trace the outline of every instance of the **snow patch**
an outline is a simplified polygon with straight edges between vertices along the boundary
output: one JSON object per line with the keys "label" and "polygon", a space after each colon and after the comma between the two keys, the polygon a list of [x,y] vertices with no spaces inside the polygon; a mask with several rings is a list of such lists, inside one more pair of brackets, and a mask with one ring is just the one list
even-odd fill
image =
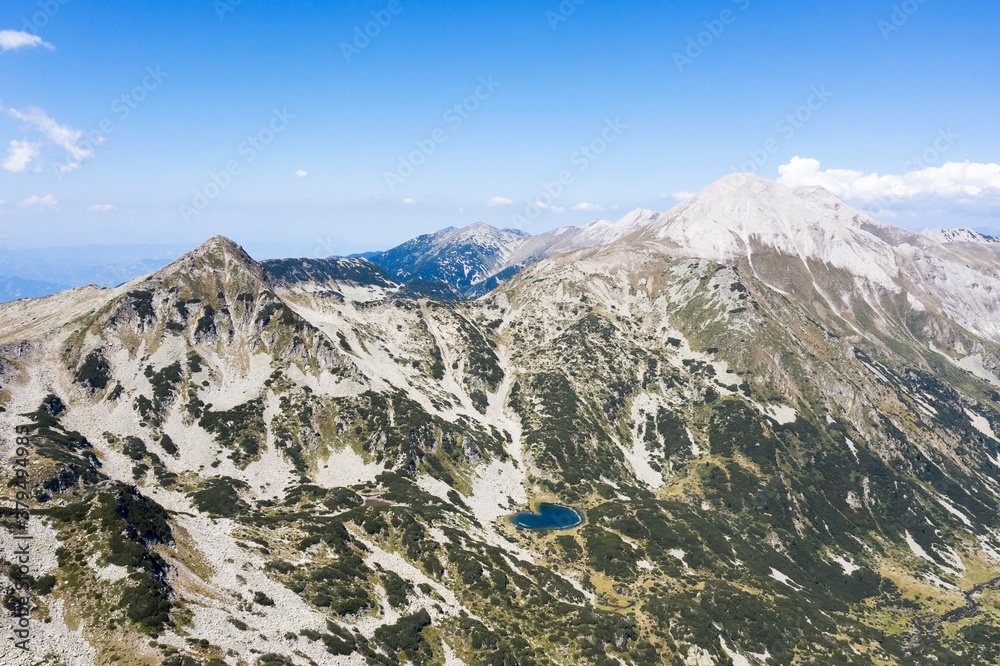
{"label": "snow patch", "polygon": [[960,519],[967,527],[972,527],[972,523],[970,519],[947,500],[943,496],[935,494],[934,497],[947,511]]}
{"label": "snow patch", "polygon": [[935,565],[950,575],[957,577],[961,577],[960,572],[956,569],[959,567],[965,569],[957,555],[953,550],[949,553],[942,553],[940,549],[936,549],[939,555],[953,563],[957,560],[958,566],[954,569],[942,564],[938,562],[925,551],[913,538],[907,530],[905,534],[906,541],[914,555]]}
{"label": "snow patch", "polygon": [[800,591],[804,589],[793,581],[792,579],[778,570],[772,567],[771,570],[770,577],[798,591]]}
{"label": "snow patch", "polygon": [[767,408],[766,413],[776,420],[780,424],[784,425],[794,423],[798,417],[797,411],[793,407],[782,405],[775,405]]}
{"label": "snow patch", "polygon": [[982,356],[979,354],[972,355],[956,360],[942,350],[939,349],[930,341],[929,346],[932,351],[943,356],[954,365],[967,371],[975,376],[988,382],[1000,388],[1000,379],[995,374],[985,367]]}
{"label": "snow patch", "polygon": [[965,409],[965,413],[969,418],[974,428],[983,434],[997,441],[1000,441],[997,436],[988,420],[984,417],[968,409]]}
{"label": "snow patch", "polygon": [[722,649],[732,662],[734,666],[753,666],[747,658],[741,654],[730,649],[730,648],[724,638],[721,635],[719,638]]}
{"label": "snow patch", "polygon": [[923,579],[938,587],[951,591],[959,592],[961,590],[956,586],[943,580],[937,576],[929,573]]}
{"label": "snow patch", "polygon": [[936,564],[938,563],[913,539],[911,534],[907,530],[905,533],[906,542],[913,554],[920,558]]}
{"label": "snow patch", "polygon": [[851,452],[855,458],[856,462],[860,462],[858,457],[857,448],[855,444],[851,439],[845,438],[846,443]]}
{"label": "snow patch", "polygon": [[947,545],[943,547],[934,546],[935,553],[954,567],[958,571],[965,571],[965,567],[958,553],[951,547]]}
{"label": "snow patch", "polygon": [[983,550],[991,559],[1000,564],[1000,551],[993,547],[993,544],[989,541],[988,537],[980,536],[979,539]]}
{"label": "snow patch", "polygon": [[839,556],[832,559],[833,561],[840,565],[844,571],[845,575],[849,576],[862,567],[843,557]]}

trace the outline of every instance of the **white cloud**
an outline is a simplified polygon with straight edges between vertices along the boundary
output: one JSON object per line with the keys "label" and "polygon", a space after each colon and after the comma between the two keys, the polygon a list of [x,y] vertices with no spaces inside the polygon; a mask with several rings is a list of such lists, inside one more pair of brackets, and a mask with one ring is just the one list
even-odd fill
{"label": "white cloud", "polygon": [[43,197],[37,195],[33,195],[23,200],[19,204],[19,206],[27,208],[33,208],[39,210],[48,210],[53,211],[58,209],[58,202],[53,195],[48,194]]}
{"label": "white cloud", "polygon": [[[678,201],[684,201],[692,197],[695,193],[684,191],[671,193],[670,197]],[[666,198],[666,195],[660,195],[664,198]]]}
{"label": "white cloud", "polygon": [[897,175],[866,174],[860,171],[839,169],[820,170],[820,161],[813,159],[795,157],[787,164],[779,167],[779,182],[790,187],[807,186],[822,186],[843,199],[864,203],[895,201],[902,203],[933,200],[965,206],[974,205],[977,199],[1000,199],[1000,163],[949,162],[937,167],[930,167]]}
{"label": "white cloud", "polygon": [[585,211],[594,212],[599,212],[604,210],[602,207],[596,204],[583,202],[572,207],[571,206],[571,210],[581,212]]}
{"label": "white cloud", "polygon": [[50,44],[43,41],[39,36],[24,32],[12,30],[0,30],[0,51],[17,50],[23,48],[31,48],[41,46],[50,49],[55,48]]}
{"label": "white cloud", "polygon": [[[38,130],[54,143],[67,151],[72,160],[60,167],[61,173],[76,170],[79,166],[80,161],[91,158],[95,155],[93,144],[85,135],[83,131],[74,129],[65,125],[61,125],[49,116],[44,110],[37,107],[31,107],[25,113],[13,108],[7,110],[11,115],[23,121],[28,125]],[[99,144],[104,142],[104,136],[98,136],[94,142]]]}
{"label": "white cloud", "polygon": [[508,206],[513,204],[513,201],[507,198],[501,197],[495,197],[488,201],[486,205],[489,207],[495,207]]}
{"label": "white cloud", "polygon": [[95,204],[88,207],[88,210],[94,212],[112,212],[118,210],[116,206],[112,204]]}
{"label": "white cloud", "polygon": [[534,203],[537,207],[543,210],[549,210],[556,213],[562,213],[566,211],[565,207],[550,205],[540,201]]}
{"label": "white cloud", "polygon": [[300,169],[300,170],[295,170],[294,175],[300,178],[304,178],[308,176],[308,172]]}
{"label": "white cloud", "polygon": [[12,140],[9,145],[7,158],[2,164],[2,168],[9,171],[17,173],[27,171],[30,164],[33,160],[37,160],[40,154],[41,144],[31,143],[26,140],[22,141]]}
{"label": "white cloud", "polygon": [[415,200],[411,198],[405,198],[407,199],[403,199],[402,203],[408,205],[412,205],[417,204]]}

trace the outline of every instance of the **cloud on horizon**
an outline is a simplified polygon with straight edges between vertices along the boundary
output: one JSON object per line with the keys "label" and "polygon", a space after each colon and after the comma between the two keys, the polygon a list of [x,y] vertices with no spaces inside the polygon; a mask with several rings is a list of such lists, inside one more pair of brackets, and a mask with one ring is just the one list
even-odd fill
{"label": "cloud on horizon", "polygon": [[491,199],[485,204],[489,207],[495,207],[508,206],[513,204],[513,201],[507,198],[497,196]]}
{"label": "cloud on horizon", "polygon": [[53,211],[58,210],[59,203],[51,193],[44,196],[40,196],[36,194],[26,198],[18,204],[20,207],[38,210]]}
{"label": "cloud on horizon", "polygon": [[88,207],[88,211],[97,212],[111,212],[119,210],[115,205],[111,204],[95,204]]}
{"label": "cloud on horizon", "polygon": [[795,157],[789,163],[779,167],[779,182],[789,187],[822,186],[841,198],[851,202],[883,208],[923,208],[928,206],[972,214],[995,214],[1000,208],[1000,163],[951,162],[902,174],[866,174],[860,171],[841,169],[821,170],[819,160]]}
{"label": "cloud on horizon", "polygon": [[566,208],[561,206],[550,205],[540,201],[536,201],[535,205],[542,210],[548,210],[557,213],[561,213],[565,212]]}
{"label": "cloud on horizon", "polygon": [[600,212],[604,210],[600,205],[596,204],[584,202],[571,207],[570,209],[574,211],[583,212]]}

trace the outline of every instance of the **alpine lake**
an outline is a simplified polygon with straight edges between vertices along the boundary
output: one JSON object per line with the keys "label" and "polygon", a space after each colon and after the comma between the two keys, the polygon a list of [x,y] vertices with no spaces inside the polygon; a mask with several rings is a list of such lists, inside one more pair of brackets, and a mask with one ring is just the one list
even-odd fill
{"label": "alpine lake", "polygon": [[534,530],[567,530],[578,526],[584,523],[585,517],[582,512],[572,508],[552,503],[540,503],[534,511],[528,511],[517,513],[509,519],[514,525],[523,529]]}

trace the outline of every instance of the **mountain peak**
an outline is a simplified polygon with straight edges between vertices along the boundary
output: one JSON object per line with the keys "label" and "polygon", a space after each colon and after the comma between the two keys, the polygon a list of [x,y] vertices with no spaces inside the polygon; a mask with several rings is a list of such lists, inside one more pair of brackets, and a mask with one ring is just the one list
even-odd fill
{"label": "mountain peak", "polygon": [[267,283],[261,266],[245,252],[241,246],[225,236],[216,235],[168,265],[144,278],[142,282],[151,285],[175,285],[183,283],[192,286],[202,284],[194,290],[203,288],[212,293],[237,285],[239,289],[255,291]]}
{"label": "mountain peak", "polygon": [[435,237],[444,243],[466,243],[464,242],[503,244],[529,235],[519,230],[499,229],[484,222],[477,222],[458,229],[450,228],[437,233]]}
{"label": "mountain peak", "polygon": [[895,291],[894,279],[898,273],[891,247],[861,227],[871,218],[823,190],[794,191],[786,186],[752,174],[730,174],[654,220],[643,229],[641,238],[664,242],[675,247],[678,253],[728,264],[744,262],[754,265],[759,263],[758,257],[775,253],[799,258],[803,262],[816,261],[844,270]]}
{"label": "mountain peak", "polygon": [[517,250],[529,239],[530,235],[518,230],[498,229],[486,223],[478,222],[459,229],[451,228],[418,237],[391,249],[372,256],[371,261],[386,270],[397,279],[406,282],[415,279],[446,283],[460,293],[467,295],[479,293],[484,285],[494,285],[492,278],[509,268],[509,261]]}
{"label": "mountain peak", "polygon": [[921,235],[941,243],[970,243],[986,245],[991,245],[1000,244],[1000,239],[985,235],[967,228],[956,228],[952,229],[927,229],[920,233]]}
{"label": "mountain peak", "polygon": [[219,256],[227,255],[243,261],[253,262],[253,260],[240,245],[223,235],[217,235],[207,240],[191,251],[188,255],[203,257],[212,255]]}
{"label": "mountain peak", "polygon": [[710,195],[719,196],[727,192],[738,192],[757,195],[764,193],[773,193],[779,190],[791,191],[786,186],[753,173],[738,172],[725,175],[694,196]]}

